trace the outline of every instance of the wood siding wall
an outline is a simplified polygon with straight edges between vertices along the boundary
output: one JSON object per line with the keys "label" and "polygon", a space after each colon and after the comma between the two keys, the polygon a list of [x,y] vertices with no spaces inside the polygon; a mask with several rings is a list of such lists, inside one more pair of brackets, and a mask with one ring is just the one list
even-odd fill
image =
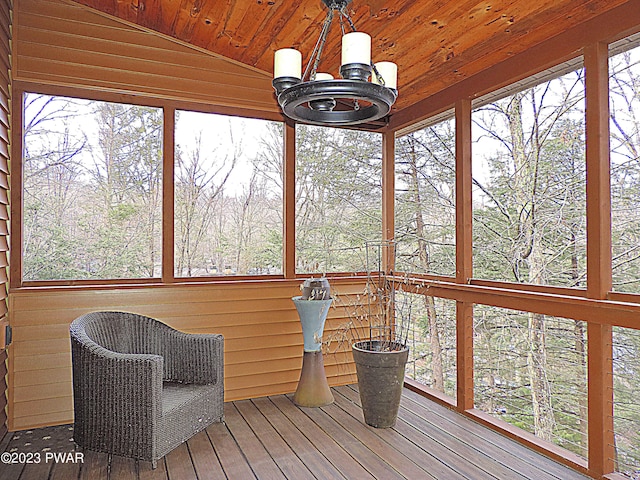
{"label": "wood siding wall", "polygon": [[[73,418],[69,323],[83,313],[96,310],[130,311],[156,318],[180,330],[195,333],[222,333],[225,338],[225,400],[232,400],[291,392],[296,390],[302,364],[303,342],[301,326],[291,297],[301,294],[298,280],[274,280],[265,282],[172,285],[123,288],[59,289],[26,289],[9,294],[9,309],[14,335],[9,361],[9,430],[16,430],[71,422]],[[325,354],[325,368],[331,386],[355,382],[355,370],[349,353]],[[325,329],[325,339],[346,322],[344,309],[331,307]],[[340,294],[362,292],[364,288],[362,281],[339,280],[333,289]]]}
{"label": "wood siding wall", "polygon": [[[11,13],[12,5],[10,0],[3,0],[0,4],[0,330],[0,338],[4,338],[4,330],[8,319],[7,298],[8,244],[9,194],[8,196],[9,183],[8,178],[9,168],[10,119],[11,49]],[[7,385],[6,381],[7,367],[6,363],[7,355],[4,345],[0,345],[0,439],[4,436],[7,430],[7,418],[6,413],[7,399],[6,395]]]}
{"label": "wood siding wall", "polygon": [[111,18],[85,7],[58,0],[20,0],[16,5],[14,16],[15,29],[14,40],[14,80],[27,81],[35,83],[149,96],[155,98],[194,102],[222,107],[237,107],[261,111],[280,112],[271,87],[271,75],[238,64],[210,53],[180,43]]}

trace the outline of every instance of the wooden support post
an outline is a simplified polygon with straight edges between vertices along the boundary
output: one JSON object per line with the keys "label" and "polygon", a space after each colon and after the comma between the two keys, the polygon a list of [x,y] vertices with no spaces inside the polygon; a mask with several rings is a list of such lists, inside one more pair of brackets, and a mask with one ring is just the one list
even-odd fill
{"label": "wooden support post", "polygon": [[456,126],[456,236],[456,283],[466,284],[472,276],[472,176],[471,133],[471,102],[468,98],[457,101],[455,106]]}
{"label": "wooden support post", "polygon": [[[587,297],[595,299],[605,299],[612,286],[610,167],[608,85],[608,50],[606,44],[599,43],[586,47],[584,53],[586,76],[586,133],[587,249]],[[589,472],[597,478],[614,471],[613,379],[612,346],[612,326],[588,322],[588,426]]]}
{"label": "wooden support post", "polygon": [[[462,99],[455,104],[456,126],[456,283],[467,284],[473,273],[472,256],[472,166],[471,143],[471,99]],[[459,301],[456,304],[457,360],[457,409],[463,411],[474,407],[473,332],[473,304]]]}
{"label": "wooden support post", "polygon": [[586,92],[586,187],[587,197],[586,201],[587,251],[587,292],[589,298],[605,299],[612,287],[611,222],[609,121],[608,51],[607,45],[601,43],[585,48]]}
{"label": "wooden support post", "polygon": [[597,324],[589,322],[587,331],[588,337],[588,460],[590,474],[596,479],[614,471],[614,455],[613,394],[612,329],[611,325]]}
{"label": "wooden support post", "polygon": [[12,289],[22,286],[22,267],[23,261],[22,254],[23,232],[22,226],[23,190],[23,177],[21,173],[23,169],[23,120],[24,116],[23,103],[24,91],[14,88],[12,94],[11,132],[10,182],[10,192],[11,196],[10,205],[10,234],[9,285]]}
{"label": "wooden support post", "polygon": [[173,283],[175,278],[175,274],[174,270],[175,260],[174,254],[175,250],[174,211],[175,186],[175,144],[174,140],[175,124],[175,108],[166,106],[163,110],[163,170],[162,174],[163,180],[162,186],[163,196],[162,209],[163,213],[162,228],[162,283]]}
{"label": "wooden support post", "polygon": [[[385,245],[389,245],[389,243],[394,241],[395,235],[395,224],[394,220],[395,196],[395,133],[390,131],[383,133],[382,142],[382,239]],[[388,273],[395,270],[395,261],[394,248],[390,248],[386,247],[383,252],[382,265],[383,271]]]}
{"label": "wooden support post", "polygon": [[457,301],[456,306],[457,372],[457,390],[456,407],[460,412],[474,408],[474,394],[473,345],[473,304],[465,302]]}
{"label": "wooden support post", "polygon": [[283,270],[285,278],[295,278],[296,270],[296,236],[295,231],[296,227],[295,222],[295,188],[296,178],[295,174],[296,166],[296,130],[295,123],[288,121],[284,123],[283,154],[283,169],[284,173],[283,186],[283,196],[284,200],[283,213]]}

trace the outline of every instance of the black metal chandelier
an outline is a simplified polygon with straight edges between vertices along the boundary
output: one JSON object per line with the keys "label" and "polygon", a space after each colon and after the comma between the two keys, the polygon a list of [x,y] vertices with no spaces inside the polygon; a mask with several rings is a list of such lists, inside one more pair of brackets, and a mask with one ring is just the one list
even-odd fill
{"label": "black metal chandelier", "polygon": [[[322,0],[328,10],[320,35],[302,75],[302,54],[297,50],[290,48],[281,49],[275,52],[273,85],[280,105],[285,115],[297,121],[318,125],[333,126],[354,125],[373,121],[381,118],[388,114],[397,97],[397,65],[391,62],[371,63],[371,38],[368,34],[357,31],[346,8],[352,0]],[[340,70],[341,79],[335,79],[330,74],[316,72],[331,25],[337,13],[342,33],[342,60]],[[352,31],[345,33],[345,22]]]}

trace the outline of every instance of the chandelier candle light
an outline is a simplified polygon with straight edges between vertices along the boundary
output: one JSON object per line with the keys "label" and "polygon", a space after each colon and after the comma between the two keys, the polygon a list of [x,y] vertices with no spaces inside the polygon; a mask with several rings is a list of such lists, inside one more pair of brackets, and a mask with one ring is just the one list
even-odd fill
{"label": "chandelier candle light", "polygon": [[[392,62],[381,62],[373,64],[371,60],[371,38],[367,33],[357,31],[347,11],[347,6],[352,0],[322,0],[329,10],[320,34],[303,75],[302,70],[302,54],[298,50],[287,48],[276,50],[274,58],[274,77],[273,84],[280,105],[285,115],[297,121],[318,125],[335,126],[355,125],[380,119],[389,113],[397,97],[397,65]],[[343,34],[340,74],[341,78],[336,80],[330,73],[316,72],[321,56],[336,11],[339,17],[340,26]],[[353,31],[345,34],[345,21]]]}

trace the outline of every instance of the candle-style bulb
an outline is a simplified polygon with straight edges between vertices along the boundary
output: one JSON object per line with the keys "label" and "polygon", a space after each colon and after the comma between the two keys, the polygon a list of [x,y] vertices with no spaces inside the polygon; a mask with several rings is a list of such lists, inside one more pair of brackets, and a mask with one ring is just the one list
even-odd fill
{"label": "candle-style bulb", "polygon": [[[375,69],[372,75],[371,83],[382,84],[380,77],[384,80],[384,86],[388,88],[397,89],[397,64],[392,62],[384,61],[382,62],[378,62],[374,64],[376,68]],[[379,75],[380,76],[376,75],[376,69]]]}
{"label": "candle-style bulb", "polygon": [[371,37],[367,34],[363,32],[351,32],[342,36],[342,52],[341,65],[352,64],[364,64],[369,65],[371,61]]}
{"label": "candle-style bulb", "polygon": [[289,77],[293,77],[301,80],[302,72],[302,54],[297,50],[289,48],[276,50],[274,57],[274,78]]}

